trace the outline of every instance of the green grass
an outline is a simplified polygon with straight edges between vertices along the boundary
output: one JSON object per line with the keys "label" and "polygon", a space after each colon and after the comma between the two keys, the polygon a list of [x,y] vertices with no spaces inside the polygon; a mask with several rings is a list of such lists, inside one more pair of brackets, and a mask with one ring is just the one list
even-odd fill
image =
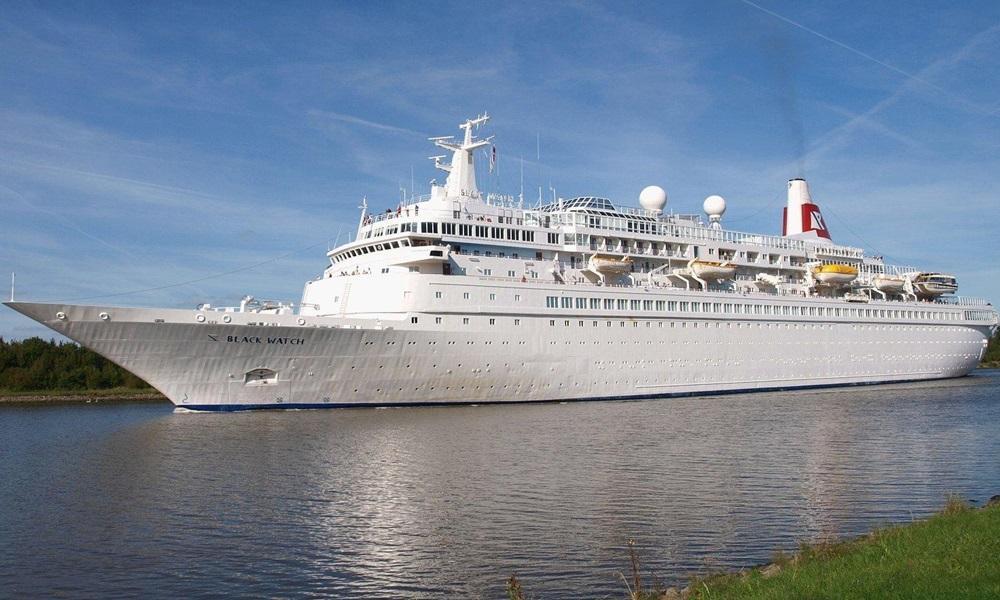
{"label": "green grass", "polygon": [[[779,557],[773,567],[752,570],[748,573],[719,575],[693,581],[689,598],[718,600],[729,599],[872,599],[1000,598],[1000,504],[973,510],[959,500],[951,500],[942,512],[927,520],[901,526],[878,530],[867,536],[851,541],[804,545],[794,557]],[[765,569],[778,572],[768,577],[762,573]]]}

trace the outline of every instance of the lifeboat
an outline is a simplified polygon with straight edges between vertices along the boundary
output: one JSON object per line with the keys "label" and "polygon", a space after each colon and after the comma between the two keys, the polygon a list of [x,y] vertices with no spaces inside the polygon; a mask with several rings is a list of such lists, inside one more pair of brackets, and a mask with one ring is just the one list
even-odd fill
{"label": "lifeboat", "polygon": [[721,262],[698,259],[694,259],[688,266],[696,276],[702,279],[721,280],[730,279],[735,275],[736,267],[728,262]]}
{"label": "lifeboat", "polygon": [[595,271],[604,274],[621,274],[631,272],[633,263],[632,259],[628,257],[617,258],[615,257],[598,255],[594,254],[588,261],[588,267],[591,271]]}
{"label": "lifeboat", "polygon": [[912,279],[913,287],[918,297],[925,299],[934,298],[946,294],[955,293],[958,288],[956,278],[950,275],[938,273],[919,273]]}
{"label": "lifeboat", "polygon": [[906,279],[900,276],[882,275],[878,275],[873,278],[872,283],[876,289],[884,293],[898,294],[904,291],[906,283]]}
{"label": "lifeboat", "polygon": [[851,265],[843,264],[827,264],[816,267],[813,271],[813,275],[816,280],[823,284],[830,285],[842,285],[850,283],[856,279],[858,274],[857,268]]}

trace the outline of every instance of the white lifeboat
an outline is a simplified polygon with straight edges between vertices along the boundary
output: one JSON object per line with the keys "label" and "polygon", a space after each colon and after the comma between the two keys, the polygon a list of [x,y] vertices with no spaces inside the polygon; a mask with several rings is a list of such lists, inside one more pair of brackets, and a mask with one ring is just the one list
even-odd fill
{"label": "white lifeboat", "polygon": [[695,259],[688,265],[692,272],[699,278],[709,280],[720,280],[731,279],[735,274],[736,266],[728,262],[722,262],[699,259]]}
{"label": "white lifeboat", "polygon": [[872,283],[876,289],[884,293],[898,294],[904,291],[906,284],[906,279],[900,276],[884,275],[878,275],[873,278]]}
{"label": "white lifeboat", "polygon": [[813,271],[813,275],[816,280],[823,284],[830,285],[844,285],[850,283],[856,279],[858,274],[858,269],[852,265],[842,264],[826,264],[817,266]]}
{"label": "white lifeboat", "polygon": [[946,294],[955,293],[958,288],[956,278],[950,275],[938,273],[919,273],[913,279],[912,283],[917,296],[925,299],[934,298]]}
{"label": "white lifeboat", "polygon": [[633,263],[632,258],[626,257],[618,258],[610,256],[600,255],[595,254],[591,256],[588,262],[588,268],[592,271],[598,272],[602,274],[621,274],[631,272]]}

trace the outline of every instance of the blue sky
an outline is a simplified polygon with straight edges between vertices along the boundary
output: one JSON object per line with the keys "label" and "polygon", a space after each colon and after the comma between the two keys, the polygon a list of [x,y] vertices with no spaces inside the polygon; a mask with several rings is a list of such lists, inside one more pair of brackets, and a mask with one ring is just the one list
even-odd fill
{"label": "blue sky", "polygon": [[[359,199],[366,194],[374,208],[394,205],[413,175],[421,194],[433,176],[427,136],[456,134],[459,121],[488,109],[502,164],[499,176],[480,178],[482,188],[517,194],[520,156],[525,158],[525,188],[555,187],[560,196],[599,195],[633,206],[642,187],[657,183],[667,189],[673,211],[696,212],[708,194],[722,194],[730,205],[724,223],[732,229],[778,233],[786,179],[805,175],[837,242],[866,247],[898,263],[957,274],[962,293],[1000,300],[1000,191],[1000,2],[795,2],[723,0],[661,3],[122,3],[28,3],[6,0],[0,20],[0,273],[17,272],[18,298],[188,307],[204,301],[234,305],[243,294],[297,301],[304,281],[323,270],[327,245],[345,241],[356,225]],[[0,335],[10,338],[49,333],[7,309],[0,311]],[[194,280],[198,282],[140,293],[105,296]]]}

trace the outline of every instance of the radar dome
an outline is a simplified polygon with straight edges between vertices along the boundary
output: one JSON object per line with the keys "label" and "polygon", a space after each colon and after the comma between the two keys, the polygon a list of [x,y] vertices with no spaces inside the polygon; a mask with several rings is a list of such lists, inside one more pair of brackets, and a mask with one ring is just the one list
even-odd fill
{"label": "radar dome", "polygon": [[720,217],[726,212],[726,203],[723,197],[716,195],[711,195],[704,200],[703,209],[706,214],[711,217]]}
{"label": "radar dome", "polygon": [[653,211],[662,211],[667,203],[667,194],[663,188],[655,185],[644,187],[639,196],[639,202],[643,209]]}

